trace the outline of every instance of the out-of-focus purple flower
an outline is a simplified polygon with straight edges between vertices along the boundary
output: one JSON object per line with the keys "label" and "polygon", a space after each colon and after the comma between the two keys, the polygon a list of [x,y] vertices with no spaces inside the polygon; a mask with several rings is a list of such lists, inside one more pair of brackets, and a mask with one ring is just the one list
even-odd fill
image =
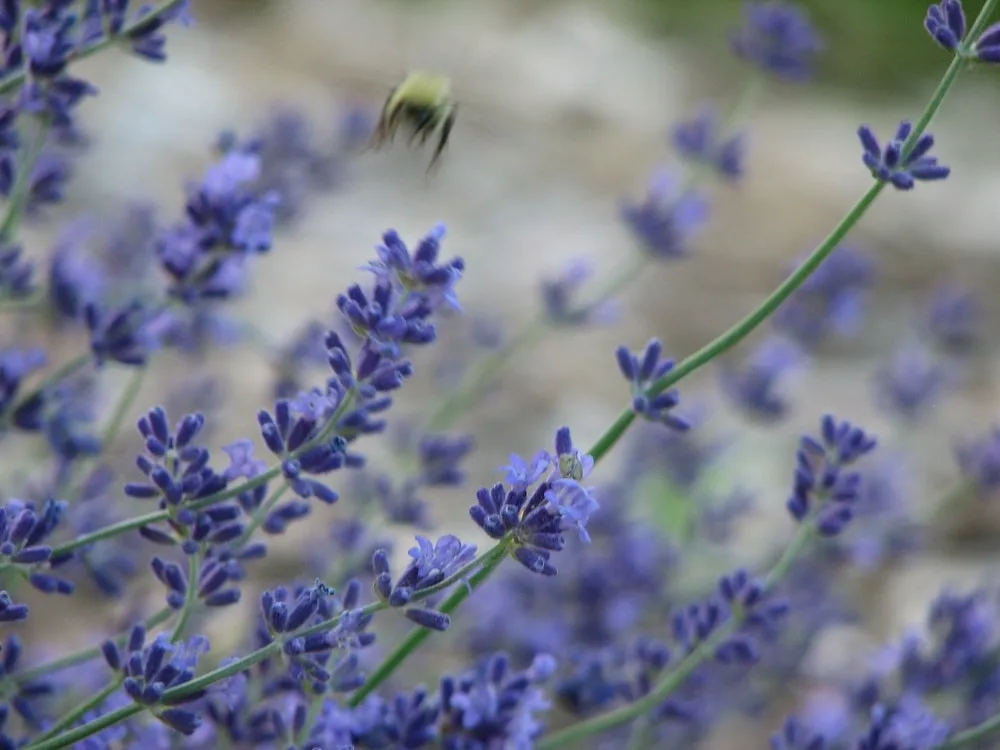
{"label": "out-of-focus purple flower", "polygon": [[934,344],[949,352],[963,353],[972,349],[980,342],[983,332],[983,311],[980,302],[970,290],[954,284],[940,286],[934,293],[925,316],[921,321],[921,326]]}
{"label": "out-of-focus purple flower", "polygon": [[878,402],[889,412],[909,422],[918,419],[936,403],[953,379],[952,374],[943,364],[935,360],[928,351],[920,347],[907,346],[897,351],[888,363],[878,370],[875,380]]}
{"label": "out-of-focus purple flower", "polygon": [[61,232],[55,246],[52,250],[48,276],[48,292],[51,306],[57,316],[69,320],[82,319],[84,310],[89,304],[100,302],[106,287],[106,274],[86,251],[86,244],[90,239],[92,228],[89,222],[79,221],[70,224]]}
{"label": "out-of-focus purple flower", "polygon": [[877,705],[873,708],[869,727],[858,740],[857,745],[858,750],[894,750],[899,747],[909,750],[932,750],[945,742],[951,733],[951,727],[940,719],[916,696],[908,695],[893,707]]}
{"label": "out-of-focus purple flower", "polygon": [[986,29],[974,43],[975,58],[982,62],[995,64],[1000,62],[1000,23],[995,23]]}
{"label": "out-of-focus purple flower", "polygon": [[424,487],[447,486],[460,486],[466,477],[459,464],[473,450],[475,443],[471,435],[446,436],[429,434],[422,436],[417,446],[420,469],[419,483]]}
{"label": "out-of-focus purple flower", "polygon": [[739,408],[752,417],[767,423],[779,420],[786,415],[789,407],[788,401],[778,391],[780,383],[788,373],[798,368],[803,362],[803,353],[799,347],[786,340],[772,337],[764,340],[751,354],[741,367],[725,366],[720,373],[720,380],[723,393]]}
{"label": "out-of-focus purple flower", "polygon": [[710,212],[710,203],[706,196],[694,190],[684,189],[676,175],[665,172],[655,177],[643,202],[638,203],[628,200],[622,204],[621,213],[623,219],[646,253],[657,260],[669,260],[688,256],[690,242],[707,222]]}
{"label": "out-of-focus purple flower", "polygon": [[630,352],[625,346],[621,346],[615,351],[620,372],[631,383],[633,411],[649,420],[660,423],[673,430],[686,431],[691,425],[684,419],[673,414],[671,410],[678,406],[680,399],[679,391],[675,389],[667,389],[655,395],[648,395],[649,388],[670,372],[676,363],[670,359],[661,359],[662,351],[662,342],[655,338],[650,340],[641,355]]}
{"label": "out-of-focus purple flower", "polygon": [[857,500],[863,476],[855,470],[844,470],[875,449],[877,441],[863,430],[845,421],[839,422],[828,414],[821,420],[821,437],[817,439],[810,436],[803,436],[798,452],[792,494],[786,505],[795,521],[814,523],[817,531],[824,536],[836,536],[847,526],[854,514],[853,506]]}
{"label": "out-of-focus purple flower", "polygon": [[587,261],[580,259],[576,259],[567,264],[558,278],[542,281],[542,294],[546,316],[552,324],[566,326],[578,326],[609,323],[617,319],[619,306],[614,300],[608,299],[589,305],[581,304],[575,299],[585,282],[593,276],[593,270]]}
{"label": "out-of-focus purple flower", "polygon": [[710,105],[704,105],[694,119],[680,123],[673,129],[673,142],[676,149],[681,156],[695,164],[710,168],[724,179],[735,182],[744,175],[745,146],[744,138],[741,134],[725,137],[716,109]]}
{"label": "out-of-focus purple flower", "polygon": [[23,300],[28,298],[36,291],[35,266],[34,262],[22,257],[23,248],[19,245],[10,245],[0,249],[0,298],[7,300]]}
{"label": "out-of-focus purple flower", "polygon": [[938,3],[933,4],[928,8],[924,23],[925,28],[938,44],[945,49],[953,52],[957,50],[964,39],[967,31],[966,17],[960,0],[942,0]]}
{"label": "out-of-focus purple flower", "polygon": [[475,668],[460,676],[443,678],[440,686],[443,744],[449,747],[477,747],[486,739],[490,746],[509,748],[530,748],[545,726],[539,716],[549,709],[550,705],[539,686],[550,678],[555,670],[554,660],[549,655],[538,655],[526,670],[514,672],[506,655],[496,654],[478,663]]}
{"label": "out-of-focus purple flower", "polygon": [[812,25],[805,11],[792,3],[771,0],[764,2],[746,2],[744,26],[732,36],[731,43],[736,55],[767,73],[782,79],[793,81],[807,81],[811,76],[814,57],[823,49],[822,41]]}
{"label": "out-of-focus purple flower", "polygon": [[834,249],[826,260],[778,310],[773,317],[773,323],[777,331],[790,337],[807,349],[813,349],[831,334],[846,336],[854,333],[860,328],[867,291],[873,282],[875,269],[871,259],[852,246],[842,245]]}
{"label": "out-of-focus purple flower", "polygon": [[991,495],[1000,488],[1000,427],[995,427],[985,436],[976,440],[960,442],[956,447],[955,453],[959,468],[964,478],[974,484],[979,491],[985,495]]}
{"label": "out-of-focus purple flower", "polygon": [[170,279],[168,294],[187,304],[206,299],[223,299],[238,294],[242,289],[248,256],[267,252],[271,249],[275,210],[278,203],[277,194],[258,195],[251,187],[261,174],[259,156],[243,152],[230,152],[218,163],[207,170],[201,183],[191,188],[185,208],[185,219],[162,233],[156,240],[156,250],[161,266]]}
{"label": "out-of-focus purple flower", "polygon": [[119,308],[110,310],[104,310],[94,303],[88,304],[84,311],[84,319],[90,334],[90,345],[96,367],[102,367],[108,360],[129,366],[143,367],[147,362],[149,340],[143,328],[149,314],[138,301]]}
{"label": "out-of-focus purple flower", "polygon": [[904,120],[898,127],[894,137],[882,148],[873,130],[868,125],[862,125],[857,132],[863,148],[862,161],[876,180],[890,183],[899,190],[908,190],[913,188],[917,181],[934,181],[946,179],[950,173],[950,167],[939,164],[937,158],[929,155],[934,143],[934,137],[929,133],[922,133],[907,151],[906,145],[913,131],[912,123]]}

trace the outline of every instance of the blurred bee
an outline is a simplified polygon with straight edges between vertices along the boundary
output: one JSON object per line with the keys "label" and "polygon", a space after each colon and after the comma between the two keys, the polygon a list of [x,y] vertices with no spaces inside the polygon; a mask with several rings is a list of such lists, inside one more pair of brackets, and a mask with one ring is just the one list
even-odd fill
{"label": "blurred bee", "polygon": [[398,129],[403,125],[410,131],[408,145],[413,146],[419,139],[419,146],[423,147],[432,135],[437,134],[437,142],[427,169],[429,173],[435,168],[446,146],[457,116],[458,104],[452,97],[450,79],[443,75],[422,71],[415,71],[408,74],[403,81],[391,90],[383,106],[369,145],[373,149],[379,149],[387,143],[391,144]]}

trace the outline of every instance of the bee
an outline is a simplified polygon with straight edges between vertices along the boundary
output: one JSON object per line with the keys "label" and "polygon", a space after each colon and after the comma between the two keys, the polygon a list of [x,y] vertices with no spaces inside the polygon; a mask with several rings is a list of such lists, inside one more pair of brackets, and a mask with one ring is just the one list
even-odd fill
{"label": "bee", "polygon": [[408,145],[412,146],[419,141],[419,146],[424,146],[432,135],[437,134],[437,142],[427,169],[429,173],[435,168],[447,144],[457,117],[458,105],[452,96],[450,79],[445,75],[424,71],[413,71],[391,90],[382,108],[369,145],[370,149],[378,149],[392,143],[398,129],[403,125],[410,131]]}

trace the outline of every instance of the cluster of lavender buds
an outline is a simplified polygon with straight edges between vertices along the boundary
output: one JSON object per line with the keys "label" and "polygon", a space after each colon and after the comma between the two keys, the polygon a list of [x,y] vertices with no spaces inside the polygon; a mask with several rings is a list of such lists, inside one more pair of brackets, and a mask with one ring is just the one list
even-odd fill
{"label": "cluster of lavender buds", "polygon": [[[275,307],[253,304],[255,270],[265,256],[287,255],[286,239],[320,203],[350,188],[374,128],[416,125],[417,148],[437,115],[408,104],[405,89],[381,111],[350,106],[324,141],[311,119],[292,106],[218,134],[199,180],[187,184],[173,219],[150,205],[130,203],[110,216],[64,219],[79,159],[99,138],[88,138],[87,104],[100,93],[77,63],[93,55],[127,53],[151,63],[166,63],[169,33],[194,21],[188,0],[0,0],[0,314],[8,337],[0,348],[0,750],[553,750],[561,747],[724,747],[726,732],[741,721],[775,750],[959,750],[1000,746],[1000,588],[958,584],[928,595],[923,627],[906,631],[898,622],[884,645],[822,657],[843,632],[886,632],[877,619],[902,569],[953,546],[961,518],[989,519],[1000,485],[1000,423],[970,429],[955,438],[951,487],[927,470],[910,436],[959,393],[988,355],[987,305],[955,278],[909,309],[899,343],[872,360],[869,416],[846,420],[828,412],[859,411],[857,388],[850,403],[819,405],[795,448],[783,433],[807,401],[791,387],[851,350],[878,308],[884,262],[876,248],[854,244],[853,231],[883,195],[902,201],[954,177],[928,127],[964,68],[1000,65],[1000,0],[986,0],[974,20],[960,0],[931,4],[923,21],[933,53],[952,57],[924,111],[910,113],[884,142],[884,124],[859,126],[864,194],[818,246],[796,257],[786,277],[741,320],[687,356],[666,356],[675,346],[669,327],[636,351],[625,343],[601,355],[617,371],[621,412],[578,444],[585,428],[556,421],[549,450],[492,455],[497,431],[471,418],[486,395],[516,398],[504,388],[505,365],[520,359],[538,370],[544,336],[572,329],[573,336],[618,323],[628,284],[698,260],[697,240],[715,216],[714,188],[742,189],[754,172],[748,96],[705,104],[666,132],[676,159],[654,171],[643,199],[625,199],[617,208],[637,251],[605,280],[588,258],[539,283],[538,315],[513,336],[463,292],[474,321],[463,330],[459,300],[466,259],[450,256],[445,222],[419,236],[370,227],[374,255],[350,279],[329,279],[331,317],[303,321],[290,337],[274,341],[245,316]],[[751,70],[747,93],[769,82],[806,84],[827,45],[803,6],[782,0],[749,1],[729,38],[734,63]],[[227,404],[231,390],[213,374],[219,352],[250,351],[274,376],[249,410]],[[689,388],[687,377],[712,365],[708,389]],[[419,373],[437,373],[437,386],[420,393]],[[995,543],[987,521],[975,532]]]}

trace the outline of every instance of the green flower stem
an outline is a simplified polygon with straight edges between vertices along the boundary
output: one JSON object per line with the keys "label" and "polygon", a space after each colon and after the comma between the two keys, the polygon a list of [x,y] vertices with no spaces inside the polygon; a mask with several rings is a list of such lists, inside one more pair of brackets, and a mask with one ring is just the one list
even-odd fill
{"label": "green flower stem", "polygon": [[[167,0],[153,7],[151,11],[138,20],[124,26],[116,36],[103,39],[73,51],[69,56],[71,62],[84,59],[102,51],[140,28],[152,18],[170,12],[182,4],[186,0]],[[20,70],[0,79],[0,96],[11,93],[15,89],[21,86],[26,80],[26,70],[23,66]]]}
{"label": "green flower stem", "polygon": [[56,735],[77,722],[85,714],[98,708],[113,694],[119,689],[124,681],[124,677],[118,677],[97,693],[76,706],[50,728],[37,737],[35,743],[44,741]]}
{"label": "green flower stem", "polygon": [[[571,744],[641,718],[661,704],[686,681],[699,666],[712,658],[717,648],[736,631],[745,619],[747,612],[737,611],[727,623],[719,628],[672,669],[668,671],[649,693],[639,700],[619,708],[580,722],[542,738],[536,745],[537,750],[549,750]],[[763,588],[765,592],[770,589],[784,577],[812,537],[813,528],[811,523],[802,522],[791,542],[779,559],[763,579]]]}
{"label": "green flower stem", "polygon": [[[414,594],[413,601],[420,601],[466,580],[473,569],[481,568],[468,581],[468,585],[459,587],[440,609],[444,612],[449,612],[468,596],[469,592],[485,578],[489,571],[501,562],[508,544],[502,541],[437,585],[420,590]],[[284,643],[281,638],[246,655],[235,661],[166,691],[162,703],[167,704],[241,672],[258,663],[281,653]],[[52,750],[68,747],[81,740],[129,718],[149,708],[138,704],[130,704],[62,734],[30,744],[22,750]],[[327,631],[341,619],[342,614],[333,618],[299,630],[288,637],[303,637]],[[360,609],[363,614],[371,614],[390,608],[386,602],[376,601]]]}
{"label": "green flower stem", "polygon": [[[76,462],[62,489],[68,489],[68,496],[75,497],[80,488],[75,486],[77,478],[86,474],[86,469],[107,456],[119,434],[125,419],[139,394],[148,369],[147,367],[132,368],[128,383],[122,393],[109,420],[102,434],[100,452],[94,457]],[[63,496],[58,491],[55,496]]]}
{"label": "green flower stem", "polygon": [[973,744],[1000,730],[1000,712],[979,724],[962,732],[956,734],[944,743],[938,746],[934,750],[956,750]]}
{"label": "green flower stem", "polygon": [[30,296],[16,299],[4,299],[0,300],[0,313],[31,311],[41,306],[44,302],[44,296],[38,293],[35,293]]}
{"label": "green flower stem", "polygon": [[19,222],[31,192],[32,178],[35,166],[49,133],[50,127],[46,119],[40,118],[35,118],[35,131],[18,165],[15,180],[7,203],[7,207],[3,220],[0,224],[0,241],[12,242],[17,234]]}
{"label": "green flower stem", "polygon": [[[90,647],[25,670],[14,673],[9,679],[18,684],[25,684],[57,672],[101,657],[102,653],[99,647]],[[145,620],[144,625],[147,630],[155,628],[169,620],[175,612],[170,607],[165,607]],[[126,643],[131,627],[125,632],[112,639],[120,646]]]}
{"label": "green flower stem", "polygon": [[37,387],[20,398],[15,406],[10,409],[4,417],[5,422],[21,406],[51,386],[83,369],[91,360],[91,355],[87,353],[67,362],[45,378]]}
{"label": "green flower stem", "polygon": [[[356,707],[374,690],[391,675],[400,664],[428,638],[433,631],[423,628],[415,628],[375,670],[368,678],[362,687],[354,693],[347,704],[352,707]],[[442,613],[450,615],[483,581],[487,579],[506,557],[508,546],[507,540],[503,540],[481,557],[482,566],[469,580],[467,586],[458,586],[439,608]]]}
{"label": "green flower stem", "polygon": [[173,644],[182,641],[184,631],[196,607],[198,599],[198,583],[200,568],[200,558],[198,552],[188,556],[188,588],[186,593],[185,600],[171,634],[170,640]]}
{"label": "green flower stem", "polygon": [[[816,270],[856,224],[885,188],[885,183],[876,182],[861,198],[838,225],[808,259],[757,308],[731,328],[698,351],[681,361],[673,370],[650,386],[645,393],[651,397],[659,394],[710,362],[739,343],[770,317]],[[630,405],[619,416],[613,424],[597,441],[589,451],[595,462],[599,462],[616,444],[637,417]]]}

